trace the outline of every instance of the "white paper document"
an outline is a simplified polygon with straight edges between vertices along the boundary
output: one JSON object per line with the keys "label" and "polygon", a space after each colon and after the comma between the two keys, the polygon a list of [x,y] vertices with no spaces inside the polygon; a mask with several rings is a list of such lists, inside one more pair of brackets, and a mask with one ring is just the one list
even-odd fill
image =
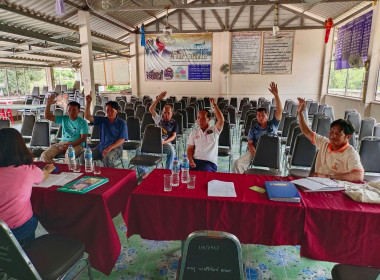
{"label": "white paper document", "polygon": [[46,188],[50,187],[54,185],[61,186],[65,185],[70,182],[76,179],[82,175],[84,174],[82,173],[67,172],[63,172],[59,174],[50,174],[50,175],[46,180],[42,182],[38,185],[33,185],[33,187],[42,187]]}
{"label": "white paper document", "polygon": [[235,189],[234,184],[233,182],[228,182],[216,180],[211,180],[213,181],[208,182],[208,196],[217,197],[237,197]]}
{"label": "white paper document", "polygon": [[291,181],[292,183],[296,184],[305,188],[304,191],[308,192],[325,191],[335,191],[344,190],[344,186],[339,183],[339,182],[332,180],[328,178],[312,177],[306,177],[308,178],[299,179]]}
{"label": "white paper document", "polygon": [[33,185],[33,187],[42,187],[46,188],[50,187],[54,185],[58,185],[56,184],[65,177],[65,175],[57,174],[50,174],[50,175],[47,179],[43,181],[38,185]]}

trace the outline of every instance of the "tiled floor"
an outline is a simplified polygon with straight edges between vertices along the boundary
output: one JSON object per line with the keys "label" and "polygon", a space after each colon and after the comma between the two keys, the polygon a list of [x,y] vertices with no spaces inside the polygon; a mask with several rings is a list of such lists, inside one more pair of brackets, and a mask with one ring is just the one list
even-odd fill
{"label": "tiled floor", "polygon": [[[93,272],[95,279],[142,280],[153,280],[176,279],[176,275],[181,251],[181,245],[180,241],[153,241],[141,239],[139,236],[133,236],[127,240],[126,237],[126,227],[120,215],[113,219],[118,232],[122,246],[122,251],[118,260],[111,274],[107,276],[95,270]],[[331,279],[331,270],[334,264],[332,263],[316,261],[300,257],[300,246],[267,246],[250,244],[244,245],[243,243],[242,247],[243,261],[247,280],[261,279],[284,280],[292,280],[311,279],[316,280]],[[228,158],[219,158],[218,172],[228,172]],[[233,145],[233,160],[239,157],[239,143],[235,137]],[[129,157],[125,152],[124,157],[125,162],[128,163]],[[79,279],[88,279],[87,275],[83,274]],[[183,156],[183,148],[180,148],[179,156]],[[13,126],[20,130],[20,123]],[[43,229],[39,228],[38,234],[43,233]],[[245,151],[245,145],[242,150]]]}

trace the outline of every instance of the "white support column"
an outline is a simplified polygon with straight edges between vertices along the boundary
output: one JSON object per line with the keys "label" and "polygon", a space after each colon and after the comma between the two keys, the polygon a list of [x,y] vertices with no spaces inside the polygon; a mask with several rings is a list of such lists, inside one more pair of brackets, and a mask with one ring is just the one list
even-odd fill
{"label": "white support column", "polygon": [[227,95],[231,94],[230,85],[230,73],[227,74],[227,79],[225,75],[219,70],[223,63],[224,64],[230,64],[231,48],[231,40],[232,36],[230,31],[223,31],[222,34],[222,46],[221,46],[223,50],[222,52],[221,63],[218,67],[219,73],[221,76],[222,85],[221,88],[222,90],[220,95],[226,98],[230,97]]}
{"label": "white support column", "polygon": [[55,86],[54,77],[53,67],[47,67],[45,68],[46,74],[47,83],[48,89],[49,91],[53,91]]}
{"label": "white support column", "polygon": [[82,72],[84,88],[84,94],[87,95],[92,91],[92,108],[96,104],[96,100],[94,78],[93,58],[92,49],[91,33],[90,24],[90,15],[88,11],[78,10],[78,16],[79,30],[81,51],[82,65],[82,69],[81,67]]}
{"label": "white support column", "polygon": [[[366,97],[364,101],[367,104],[375,100],[379,67],[380,51],[380,4],[378,1],[373,10],[372,24],[371,29],[371,34],[368,53],[368,59],[370,62],[369,70],[368,71],[367,90]],[[370,115],[370,106],[366,106],[366,110],[365,115],[368,116]]]}
{"label": "white support column", "polygon": [[131,57],[130,62],[131,75],[131,79],[132,95],[139,96],[140,92],[140,83],[139,62],[140,59],[139,54],[139,49],[141,37],[141,35],[133,34],[132,33],[129,35],[130,41],[130,53]]}

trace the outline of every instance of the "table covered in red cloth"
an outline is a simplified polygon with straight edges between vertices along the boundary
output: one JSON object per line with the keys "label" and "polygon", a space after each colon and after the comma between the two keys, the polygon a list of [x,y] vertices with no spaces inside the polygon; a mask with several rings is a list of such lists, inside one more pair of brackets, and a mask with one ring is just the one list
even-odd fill
{"label": "table covered in red cloth", "polygon": [[303,242],[301,244],[301,255],[309,258],[355,265],[380,267],[380,205],[356,202],[342,192],[307,193],[301,192],[302,199],[305,206],[305,230]]}
{"label": "table covered in red cloth", "polygon": [[[71,237],[84,243],[86,252],[88,253],[91,264],[94,268],[106,274],[110,273],[120,254],[121,250],[121,246],[119,238],[112,219],[120,213],[124,213],[130,193],[137,187],[137,180],[135,171],[131,170],[108,168],[102,168],[99,177],[103,177],[110,178],[108,182],[84,194],[68,193],[56,191],[57,186],[53,186],[49,188],[44,188],[34,187],[32,191],[32,201],[33,211],[45,229],[50,233],[56,233]],[[61,164],[55,164],[61,170],[59,172],[68,171],[67,165]],[[43,163],[37,163],[38,166],[43,166]],[[94,176],[91,173],[84,175]],[[82,167],[82,173],[84,173],[84,167]]]}
{"label": "table covered in red cloth", "polygon": [[[127,209],[127,235],[140,234],[142,238],[157,240],[185,240],[189,234],[197,230],[212,230],[225,231],[236,235],[242,243],[250,243],[270,245],[290,245],[301,244],[304,220],[304,209],[302,203],[275,202],[268,200],[266,193],[259,193],[248,188],[252,186],[264,187],[264,181],[277,180],[281,181],[293,179],[288,177],[255,176],[238,174],[191,171],[190,173],[196,175],[196,189],[187,189],[185,184],[181,184],[170,192],[164,192],[163,183],[163,175],[169,173],[169,170],[155,169],[131,194]],[[237,198],[218,197],[207,197],[207,183],[213,179],[234,182]]]}

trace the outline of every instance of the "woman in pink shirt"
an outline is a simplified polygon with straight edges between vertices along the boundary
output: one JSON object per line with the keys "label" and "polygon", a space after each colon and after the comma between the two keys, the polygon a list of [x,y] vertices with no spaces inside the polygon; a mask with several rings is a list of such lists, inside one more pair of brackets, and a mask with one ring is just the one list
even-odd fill
{"label": "woman in pink shirt", "polygon": [[37,184],[46,179],[55,168],[53,164],[46,165],[43,170],[32,164],[34,155],[27,148],[21,135],[16,129],[10,128],[2,128],[0,131],[0,196],[0,218],[9,226],[17,240],[23,245],[35,238],[35,232],[38,222],[37,218],[33,215],[31,203],[30,199],[32,190],[32,185]]}

